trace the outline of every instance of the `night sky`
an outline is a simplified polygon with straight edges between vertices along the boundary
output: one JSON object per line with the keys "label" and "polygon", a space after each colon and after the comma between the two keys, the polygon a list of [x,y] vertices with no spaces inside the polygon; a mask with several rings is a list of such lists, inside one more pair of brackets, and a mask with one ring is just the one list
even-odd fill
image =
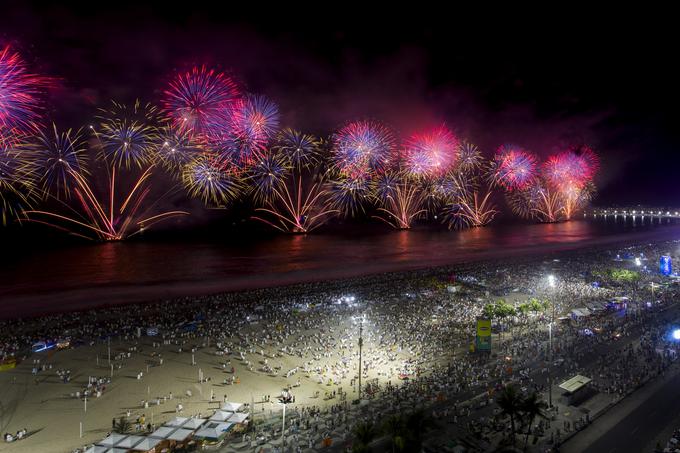
{"label": "night sky", "polygon": [[463,136],[480,145],[488,156],[503,142],[515,142],[544,155],[563,142],[587,140],[602,154],[602,170],[596,204],[648,203],[680,206],[678,116],[680,72],[677,68],[677,37],[670,12],[621,11],[596,14],[591,10],[555,11],[489,11],[477,12],[440,10],[416,4],[373,11],[347,3],[327,11],[270,10],[265,4],[243,4],[243,10],[207,8],[203,11],[190,11],[187,2],[171,6],[125,6],[112,2],[91,2],[81,7],[43,6],[11,1],[2,3],[0,18],[0,42],[12,44],[41,72],[60,78],[60,87],[52,92],[50,117],[62,128],[87,125],[97,106],[106,104],[110,99],[158,101],[161,89],[174,72],[202,62],[233,73],[249,91],[265,94],[281,106],[283,124],[325,136],[346,120],[369,116],[383,120],[405,136],[420,127],[445,121]]}

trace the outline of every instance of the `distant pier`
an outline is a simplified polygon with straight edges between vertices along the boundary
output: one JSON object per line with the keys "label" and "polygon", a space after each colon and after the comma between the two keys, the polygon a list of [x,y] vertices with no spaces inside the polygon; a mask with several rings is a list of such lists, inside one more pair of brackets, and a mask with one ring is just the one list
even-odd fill
{"label": "distant pier", "polygon": [[624,207],[609,207],[607,208],[592,208],[585,210],[583,214],[584,218],[590,217],[616,221],[638,223],[657,223],[662,224],[669,223],[676,223],[680,218],[680,208],[669,209],[665,208]]}

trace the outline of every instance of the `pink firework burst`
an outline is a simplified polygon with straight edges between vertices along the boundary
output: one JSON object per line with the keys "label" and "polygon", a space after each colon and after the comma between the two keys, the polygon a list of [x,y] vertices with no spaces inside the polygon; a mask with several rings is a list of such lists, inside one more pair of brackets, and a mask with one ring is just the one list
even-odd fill
{"label": "pink firework burst", "polygon": [[498,148],[492,165],[491,174],[492,181],[508,190],[519,190],[524,189],[530,186],[536,177],[537,161],[536,157],[531,153],[518,146],[510,144],[505,144]]}
{"label": "pink firework burst", "polygon": [[203,66],[197,66],[186,72],[179,73],[169,84],[167,88],[163,93],[162,105],[165,113],[179,130],[190,130],[194,134],[208,140],[221,135],[228,126],[233,113],[234,108],[239,107],[241,96],[237,85],[234,80],[223,73]]}
{"label": "pink firework burst", "polygon": [[574,188],[579,189],[583,187],[592,180],[598,170],[599,164],[597,156],[589,146],[574,146],[566,150],[552,156],[543,164],[543,173],[548,182],[554,187],[560,189]]}
{"label": "pink firework burst", "polygon": [[31,73],[22,57],[7,46],[0,49],[0,144],[9,142],[14,139],[23,137],[39,130],[40,120],[44,107],[44,99],[47,89],[52,83],[52,79]]}
{"label": "pink firework burst", "polygon": [[395,161],[395,140],[392,131],[380,123],[368,120],[362,120],[349,123],[337,132],[333,138],[332,156],[336,167],[345,175],[352,177],[364,176],[373,171],[381,173],[387,170]]}
{"label": "pink firework burst", "polygon": [[407,141],[404,152],[405,156],[405,165],[408,172],[413,175],[425,177],[440,176],[452,168],[456,161],[458,154],[458,150],[459,140],[448,128],[442,125],[434,129],[414,135]]}

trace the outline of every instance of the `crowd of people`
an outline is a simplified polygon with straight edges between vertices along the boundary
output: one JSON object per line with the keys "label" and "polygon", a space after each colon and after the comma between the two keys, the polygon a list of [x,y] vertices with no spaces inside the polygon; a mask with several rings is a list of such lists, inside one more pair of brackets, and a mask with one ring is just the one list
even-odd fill
{"label": "crowd of people", "polygon": [[[0,323],[0,358],[25,358],[36,341],[68,339],[71,347],[103,343],[114,337],[130,347],[113,358],[123,360],[138,352],[139,340],[152,330],[151,357],[161,366],[166,349],[193,354],[210,350],[222,375],[214,380],[223,385],[237,385],[241,380],[255,376],[272,378],[268,388],[261,389],[267,403],[271,393],[290,407],[287,415],[290,450],[299,451],[327,437],[349,443],[355,424],[384,418],[393,413],[426,409],[456,435],[473,437],[480,442],[491,442],[507,429],[507,422],[492,408],[493,394],[509,382],[517,382],[525,393],[547,391],[549,367],[552,381],[578,373],[591,375],[596,390],[622,396],[668,367],[674,357],[674,346],[663,339],[664,318],[658,314],[675,293],[671,285],[650,293],[648,283],[659,279],[655,272],[641,272],[641,278],[633,283],[595,282],[596,269],[607,267],[626,250],[615,249],[573,253],[551,258],[482,263],[323,284],[313,284],[70,313]],[[493,322],[497,334],[490,355],[468,352],[475,337],[476,321],[489,301],[501,299],[516,305],[532,297],[550,301],[544,310]],[[260,442],[280,435],[278,424],[269,421],[278,412],[262,404],[252,412],[262,420],[242,442]],[[577,320],[559,319],[570,316],[572,310],[593,301],[605,301],[625,295],[628,305]],[[533,432],[555,441],[574,427],[566,424],[559,428],[538,420]],[[638,256],[658,256],[667,244],[652,244],[629,249]],[[111,381],[92,377],[83,393],[100,394]],[[313,384],[313,390],[301,395],[303,384]],[[548,343],[547,324],[551,325],[554,341]],[[70,373],[59,370],[61,379],[68,383]],[[351,404],[360,395],[369,404]],[[616,261],[615,266],[631,265]]]}

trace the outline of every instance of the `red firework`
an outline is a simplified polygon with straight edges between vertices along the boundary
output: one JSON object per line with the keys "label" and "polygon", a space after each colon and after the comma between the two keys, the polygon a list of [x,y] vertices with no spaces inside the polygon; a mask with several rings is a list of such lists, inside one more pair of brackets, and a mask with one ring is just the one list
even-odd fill
{"label": "red firework", "polygon": [[205,139],[209,139],[220,136],[228,126],[235,108],[241,105],[241,96],[237,85],[234,80],[223,73],[203,66],[197,66],[186,72],[180,73],[170,82],[168,87],[164,92],[162,103],[166,114],[180,130],[188,130]]}
{"label": "red firework", "polygon": [[559,153],[550,157],[543,165],[543,173],[548,182],[554,187],[559,189],[576,188],[580,189],[590,182],[598,170],[599,164],[596,154],[588,146],[579,146],[577,147],[571,147],[567,150]]}
{"label": "red firework", "polygon": [[44,99],[47,89],[52,83],[52,79],[31,73],[22,57],[7,46],[0,49],[0,146],[4,143],[8,143],[14,139],[23,137],[39,130],[40,118],[44,108]]}
{"label": "red firework", "polygon": [[531,153],[516,145],[507,144],[501,146],[497,151],[494,160],[491,175],[493,181],[508,190],[518,190],[525,189],[533,183],[536,177],[537,161],[536,157]]}
{"label": "red firework", "polygon": [[442,125],[434,129],[421,133],[413,135],[407,142],[404,150],[405,158],[405,165],[408,172],[413,176],[432,177],[442,175],[452,168],[456,161],[458,156],[458,152],[459,140],[448,128]]}

